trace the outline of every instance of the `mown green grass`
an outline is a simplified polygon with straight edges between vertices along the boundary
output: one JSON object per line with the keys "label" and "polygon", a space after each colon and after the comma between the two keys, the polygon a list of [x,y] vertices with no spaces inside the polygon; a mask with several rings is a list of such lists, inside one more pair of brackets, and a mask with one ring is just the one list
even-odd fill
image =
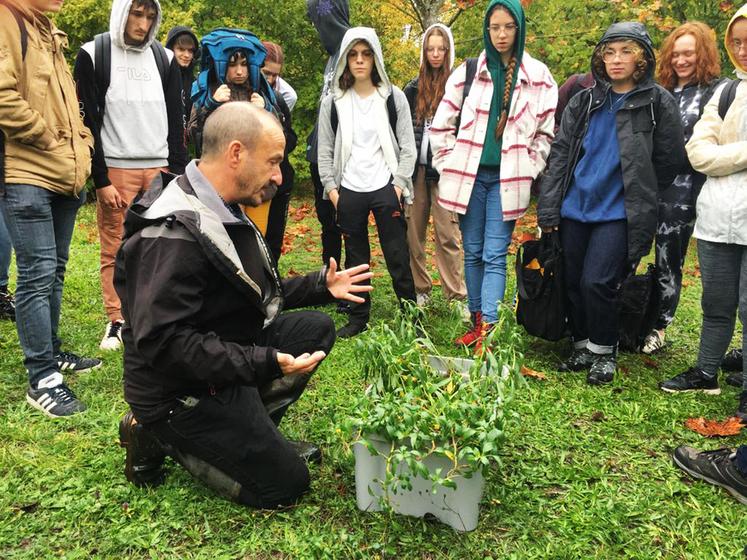
{"label": "mown green grass", "polygon": [[[355,506],[353,459],[339,424],[350,410],[351,396],[364,388],[352,342],[342,340],[315,375],[305,396],[287,415],[282,427],[287,436],[324,443],[325,464],[312,468],[312,490],[297,507],[281,512],[253,511],[225,501],[193,481],[181,467],[170,462],[167,484],[155,490],[141,490],[127,484],[122,472],[124,454],[116,442],[117,422],[126,409],[122,396],[121,353],[101,355],[98,346],[105,322],[99,289],[98,250],[93,206],[82,209],[73,242],[64,296],[61,334],[70,350],[105,358],[103,368],[67,380],[90,409],[84,414],[62,421],[49,420],[25,404],[26,377],[13,324],[0,322],[0,558],[379,558],[496,558],[519,559],[655,558],[738,559],[747,540],[747,510],[717,488],[690,481],[671,465],[670,451],[681,443],[706,448],[740,444],[744,437],[709,441],[683,428],[684,420],[691,416],[723,417],[731,415],[737,404],[737,390],[725,386],[721,397],[665,395],[656,388],[657,381],[683,370],[695,359],[700,325],[698,278],[693,277],[695,250],[690,253],[686,286],[676,322],[668,331],[669,347],[651,361],[632,355],[621,356],[621,370],[612,387],[590,388],[581,374],[562,374],[552,370],[566,346],[527,339],[526,365],[549,375],[547,381],[529,380],[514,402],[521,419],[512,426],[501,466],[490,469],[477,531],[459,535],[446,526],[385,513],[361,513]],[[314,216],[291,222],[294,249],[280,261],[283,271],[308,271],[320,264]],[[429,318],[430,331],[444,353],[455,354],[448,341],[461,329],[438,294]],[[390,319],[396,308],[384,264],[377,262],[373,319]]]}

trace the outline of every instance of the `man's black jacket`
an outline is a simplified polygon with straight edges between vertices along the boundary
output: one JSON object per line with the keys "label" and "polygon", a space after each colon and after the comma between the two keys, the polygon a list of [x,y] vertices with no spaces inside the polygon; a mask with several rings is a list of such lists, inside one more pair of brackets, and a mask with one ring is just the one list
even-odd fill
{"label": "man's black jacket", "polygon": [[331,302],[324,271],[281,281],[263,238],[251,222],[219,215],[201,201],[187,178],[191,165],[177,181],[167,174],[160,176],[149,191],[128,209],[123,242],[116,259],[115,288],[121,300],[125,326],[123,330],[125,398],[140,422],[147,423],[162,419],[174,405],[176,398],[234,384],[261,385],[281,376],[275,349],[253,345],[261,331],[272,323],[283,309]]}

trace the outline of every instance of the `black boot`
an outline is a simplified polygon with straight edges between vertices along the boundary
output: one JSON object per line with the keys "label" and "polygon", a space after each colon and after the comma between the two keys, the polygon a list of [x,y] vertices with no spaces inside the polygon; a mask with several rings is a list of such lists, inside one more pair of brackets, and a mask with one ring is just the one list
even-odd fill
{"label": "black boot", "polygon": [[612,383],[616,369],[616,354],[613,352],[608,354],[594,354],[594,360],[590,367],[587,377],[587,382],[591,385],[598,385]]}
{"label": "black boot", "polygon": [[742,372],[743,368],[743,353],[741,348],[735,348],[726,353],[726,354],[722,359],[720,367],[725,372]]}
{"label": "black boot", "polygon": [[8,319],[14,322],[16,317],[15,312],[15,301],[12,294],[9,291],[7,285],[5,286],[0,286],[0,320]]}
{"label": "black boot", "polygon": [[120,444],[126,451],[125,475],[127,480],[139,487],[147,486],[156,487],[164,482],[163,464],[165,457],[165,452],[154,434],[137,422],[131,411],[128,411],[122,419],[119,426]]}
{"label": "black boot", "polygon": [[297,455],[307,463],[321,464],[322,460],[322,453],[320,448],[314,444],[309,442],[293,440],[288,440],[288,441],[294,449]]}

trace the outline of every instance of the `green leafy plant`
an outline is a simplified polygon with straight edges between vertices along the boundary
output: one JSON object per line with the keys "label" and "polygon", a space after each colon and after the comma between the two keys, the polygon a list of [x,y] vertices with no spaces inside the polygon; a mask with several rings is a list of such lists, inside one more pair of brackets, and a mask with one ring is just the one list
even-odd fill
{"label": "green leafy plant", "polygon": [[[374,445],[374,441],[383,439],[391,443],[386,459],[386,480],[381,482],[386,492],[412,489],[411,476],[419,476],[432,482],[434,491],[439,486],[455,488],[458,476],[470,477],[493,462],[500,463],[499,451],[505,439],[507,421],[513,416],[509,407],[517,384],[523,383],[520,373],[522,339],[509,308],[502,308],[498,322],[487,337],[484,347],[488,349],[475,357],[466,372],[455,367],[455,361],[443,357],[445,372],[434,367],[435,347],[420,327],[416,311],[411,309],[401,313],[392,324],[380,323],[358,339],[356,350],[363,364],[363,374],[369,385],[367,391],[354,402],[347,427],[373,455],[382,455]],[[445,472],[440,468],[431,473],[423,462],[430,454],[447,457],[453,466]]]}

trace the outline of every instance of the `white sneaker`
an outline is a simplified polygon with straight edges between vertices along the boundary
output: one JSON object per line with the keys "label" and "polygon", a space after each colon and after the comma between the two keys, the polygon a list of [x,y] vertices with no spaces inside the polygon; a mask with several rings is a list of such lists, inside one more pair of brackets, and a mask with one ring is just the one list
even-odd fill
{"label": "white sneaker", "polygon": [[422,308],[427,306],[430,304],[431,298],[429,294],[424,292],[425,293],[416,293],[416,303],[418,307]]}
{"label": "white sneaker", "polygon": [[645,337],[641,350],[641,352],[648,355],[653,353],[659,350],[665,346],[665,331],[654,329]]}
{"label": "white sneaker", "polygon": [[100,350],[117,350],[121,348],[122,344],[122,328],[124,324],[124,321],[115,321],[113,322],[108,322],[106,328],[104,336],[100,344]]}
{"label": "white sneaker", "polygon": [[472,315],[469,310],[469,308],[466,302],[457,300],[455,303],[460,314],[461,318],[464,322],[472,322]]}

